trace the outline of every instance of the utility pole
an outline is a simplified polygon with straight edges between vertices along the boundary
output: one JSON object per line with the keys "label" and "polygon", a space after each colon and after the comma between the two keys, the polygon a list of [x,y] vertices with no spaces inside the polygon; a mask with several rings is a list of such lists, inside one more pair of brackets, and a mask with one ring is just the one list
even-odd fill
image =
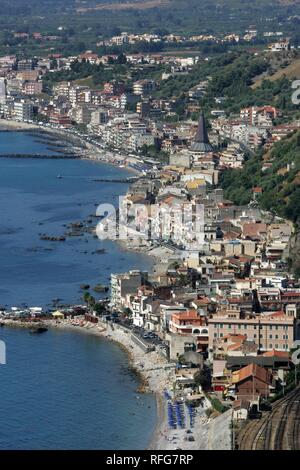
{"label": "utility pole", "polygon": [[232,407],[232,450],[235,450],[235,439],[234,424],[234,411]]}

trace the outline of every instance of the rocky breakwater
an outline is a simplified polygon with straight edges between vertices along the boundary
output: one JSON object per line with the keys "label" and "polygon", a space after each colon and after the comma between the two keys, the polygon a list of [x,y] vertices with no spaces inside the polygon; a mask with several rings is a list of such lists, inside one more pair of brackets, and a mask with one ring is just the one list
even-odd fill
{"label": "rocky breakwater", "polygon": [[0,158],[13,158],[26,159],[30,158],[43,159],[79,159],[81,158],[81,154],[69,153],[63,152],[59,154],[0,154]]}
{"label": "rocky breakwater", "polygon": [[38,318],[37,320],[25,318],[24,319],[16,318],[6,318],[1,319],[1,326],[3,327],[16,328],[23,328],[28,330],[31,332],[35,333],[47,331],[47,326],[45,322],[41,321]]}
{"label": "rocky breakwater", "polygon": [[41,236],[40,234],[40,240],[49,241],[64,241],[67,239],[63,236],[51,236],[46,234],[42,234]]}
{"label": "rocky breakwater", "polygon": [[[91,217],[81,222],[75,222],[68,224],[63,225],[66,229],[63,235],[51,235],[44,233],[39,233],[40,240],[49,241],[65,241],[69,237],[81,237],[87,234],[95,234],[95,228],[94,223],[93,216],[89,216]],[[101,249],[94,250],[92,254],[104,254],[106,249],[101,248]]]}

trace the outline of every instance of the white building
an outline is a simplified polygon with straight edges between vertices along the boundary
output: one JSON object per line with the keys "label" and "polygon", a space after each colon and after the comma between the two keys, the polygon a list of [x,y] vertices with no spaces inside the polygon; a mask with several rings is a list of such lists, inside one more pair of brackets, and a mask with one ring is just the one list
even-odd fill
{"label": "white building", "polygon": [[0,104],[5,104],[6,100],[6,82],[4,78],[0,78]]}
{"label": "white building", "polygon": [[33,107],[32,103],[24,100],[22,100],[18,102],[14,102],[14,116],[16,120],[21,121],[28,121],[33,119]]}

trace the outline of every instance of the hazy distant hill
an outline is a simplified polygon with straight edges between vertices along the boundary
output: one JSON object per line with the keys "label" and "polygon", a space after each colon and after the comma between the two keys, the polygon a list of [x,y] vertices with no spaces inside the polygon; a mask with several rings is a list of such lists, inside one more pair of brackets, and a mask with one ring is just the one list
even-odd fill
{"label": "hazy distant hill", "polygon": [[[261,31],[282,31],[284,35],[291,36],[300,45],[300,0],[139,0],[118,1],[112,0],[0,0],[0,53],[24,51],[34,52],[38,51],[37,44],[24,41],[14,41],[14,32],[41,32],[51,35],[59,35],[61,39],[59,43],[60,47],[59,51],[63,53],[81,51],[87,49],[94,48],[99,38],[119,34],[123,31],[134,32],[178,33],[186,35],[193,34],[244,33],[246,29],[257,29]],[[77,44],[73,51],[67,47],[71,44]]]}
{"label": "hazy distant hill", "polygon": [[[258,28],[265,20],[271,25],[279,21],[285,21],[287,17],[300,14],[300,0],[171,0],[100,0],[26,0],[0,0],[1,12],[1,18],[16,15],[17,23],[22,21],[26,16],[47,14],[49,18],[60,13],[64,15],[68,11],[70,21],[73,14],[91,19],[92,14],[100,23],[108,18],[114,23],[111,11],[119,22],[119,26],[132,24],[135,28],[143,23],[145,27],[168,27],[178,29],[198,31],[199,27],[212,30],[236,28],[240,26],[249,25],[257,23]],[[142,14],[147,8],[147,15]]]}

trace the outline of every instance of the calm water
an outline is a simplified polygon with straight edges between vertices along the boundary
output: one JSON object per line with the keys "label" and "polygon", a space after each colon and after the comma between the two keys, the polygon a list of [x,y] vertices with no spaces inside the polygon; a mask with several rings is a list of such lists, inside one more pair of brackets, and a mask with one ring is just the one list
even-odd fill
{"label": "calm water", "polygon": [[[5,132],[0,132],[0,155],[10,154],[14,155],[19,154],[33,154],[53,155],[56,153],[54,149],[49,149],[47,143],[40,144],[40,141],[45,139],[43,136],[34,138],[30,133],[3,131]],[[48,144],[51,145],[51,143]]]}
{"label": "calm water", "polygon": [[[104,202],[118,204],[118,196],[126,192],[126,185],[118,183],[100,183],[92,180],[100,177],[109,178],[123,177],[129,175],[128,171],[97,163],[75,160],[8,159],[1,157],[0,165],[0,305],[16,306],[25,303],[31,305],[49,305],[54,298],[60,298],[66,303],[75,303],[81,300],[80,284],[85,283],[94,286],[99,283],[109,286],[110,272],[122,272],[130,269],[151,267],[149,258],[121,250],[117,244],[108,241],[102,242],[87,233],[82,237],[70,237],[64,242],[55,242],[41,241],[38,234],[63,235],[67,230],[65,224],[81,221],[96,212],[96,205]],[[18,140],[24,135],[24,153],[30,152],[30,136],[19,133],[8,133],[10,141],[5,143],[6,150],[10,146],[13,153],[15,135]],[[2,140],[7,138],[7,133],[0,133],[0,150],[3,145]],[[92,254],[98,249],[105,247],[106,254]],[[56,178],[60,173],[63,179]]]}
{"label": "calm water", "polygon": [[32,335],[27,331],[1,328],[0,339],[6,341],[7,353],[7,365],[0,365],[0,388],[1,392],[0,411],[0,449],[143,449],[148,445],[156,420],[156,405],[153,395],[140,395],[140,399],[136,398],[137,382],[135,376],[128,372],[128,362],[126,354],[117,346],[102,339],[74,332],[49,331],[41,335]]}
{"label": "calm water", "polygon": [[[143,395],[139,401],[136,397],[137,379],[129,373],[127,357],[118,347],[102,339],[77,333],[49,331],[42,335],[31,335],[25,331],[0,328],[0,340],[6,341],[7,353],[7,364],[0,367],[0,448],[19,449],[88,449],[118,449],[145,448],[149,442],[156,420],[155,398],[151,395]],[[49,305],[54,298],[61,298],[65,302],[75,303],[81,299],[80,283],[87,283],[93,286],[99,283],[108,284],[110,272],[121,272],[131,268],[149,268],[149,259],[122,251],[117,244],[100,241],[87,234],[82,237],[69,238],[64,242],[41,241],[38,234],[62,235],[66,229],[63,224],[82,220],[95,212],[96,205],[103,202],[116,203],[118,196],[126,191],[126,185],[101,183],[92,180],[98,177],[112,178],[127,175],[126,171],[104,165],[83,161],[16,159],[0,158],[0,305]],[[33,147],[36,153],[45,153],[45,145],[35,142],[31,136],[19,133],[0,133],[0,153],[29,153]],[[92,252],[104,246],[106,254],[96,255]],[[62,179],[57,178],[58,174],[64,175]]]}

